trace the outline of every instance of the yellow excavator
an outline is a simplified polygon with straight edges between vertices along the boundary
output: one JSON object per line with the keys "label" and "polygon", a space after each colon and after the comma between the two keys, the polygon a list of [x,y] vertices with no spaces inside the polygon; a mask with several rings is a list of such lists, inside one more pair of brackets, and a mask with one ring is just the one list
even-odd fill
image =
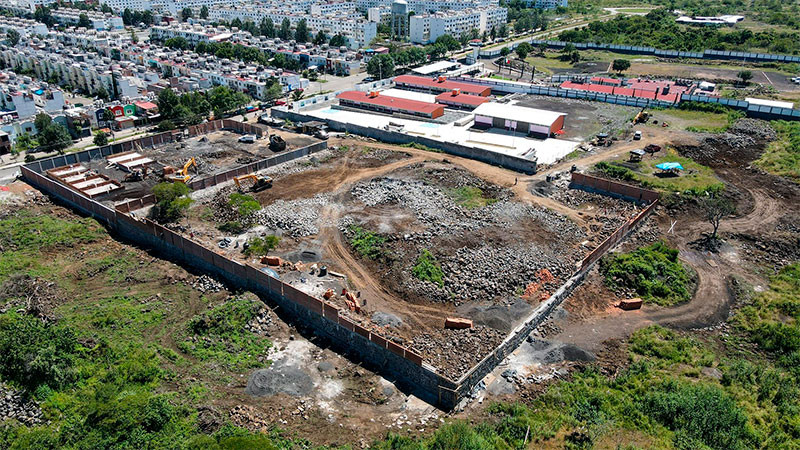
{"label": "yellow excavator", "polygon": [[234,177],[234,181],[238,189],[241,191],[243,190],[242,184],[241,182],[245,180],[252,180],[253,184],[249,189],[254,192],[258,192],[271,187],[272,185],[272,178],[267,176],[262,176],[254,174],[249,174],[241,176],[237,177]]}
{"label": "yellow excavator", "polygon": [[189,174],[190,167],[194,167],[196,174],[197,172],[197,165],[194,157],[191,157],[184,165],[182,169],[176,173],[174,173],[174,169],[170,166],[165,166],[163,172],[164,178],[170,181],[176,182],[180,182],[184,183],[188,182],[191,177]]}

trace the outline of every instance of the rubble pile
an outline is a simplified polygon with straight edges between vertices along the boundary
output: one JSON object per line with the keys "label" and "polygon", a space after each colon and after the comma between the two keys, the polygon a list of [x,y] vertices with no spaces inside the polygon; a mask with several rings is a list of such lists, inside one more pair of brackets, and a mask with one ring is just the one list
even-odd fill
{"label": "rubble pile", "polygon": [[27,426],[31,426],[39,424],[43,422],[41,410],[36,402],[28,397],[21,391],[15,390],[4,384],[0,383],[0,423],[10,420],[15,420]]}
{"label": "rubble pile", "polygon": [[264,306],[261,306],[252,319],[246,324],[245,328],[246,330],[260,335],[269,336],[270,334],[270,330],[273,324],[273,318],[269,309]]}
{"label": "rubble pile", "polygon": [[409,342],[413,350],[421,354],[427,362],[437,368],[441,374],[455,380],[465,373],[486,355],[496,348],[505,337],[504,333],[489,327],[478,325],[469,329],[441,329],[430,332],[424,332],[414,338],[413,342]]}
{"label": "rubble pile", "polygon": [[57,290],[55,283],[25,274],[23,275],[14,275],[0,287],[0,299],[4,300],[6,304],[0,304],[0,314],[12,310],[39,318],[45,322],[50,322],[56,319],[54,312],[55,307],[63,301]]}
{"label": "rubble pile", "polygon": [[194,279],[191,285],[194,289],[196,289],[202,293],[213,293],[222,291],[224,289],[224,285],[213,278],[209,276],[204,274]]}
{"label": "rubble pile", "polygon": [[333,149],[329,148],[307,156],[269,167],[258,173],[275,178],[283,177],[310,170],[308,165],[315,165],[322,161],[328,161],[336,155]]}
{"label": "rubble pile", "polygon": [[302,237],[319,234],[318,222],[320,210],[329,203],[329,196],[325,194],[319,194],[313,197],[288,201],[278,200],[254,213],[254,221],[272,230],[282,230],[294,237]]}
{"label": "rubble pile", "polygon": [[771,141],[777,139],[777,132],[771,127],[767,121],[748,118],[744,118],[738,120],[729,127],[729,132],[736,134],[750,136],[760,141]]}

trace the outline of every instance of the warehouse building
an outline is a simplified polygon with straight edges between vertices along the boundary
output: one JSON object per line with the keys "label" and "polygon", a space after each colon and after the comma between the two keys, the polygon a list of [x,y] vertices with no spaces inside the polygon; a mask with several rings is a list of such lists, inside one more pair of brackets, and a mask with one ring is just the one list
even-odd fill
{"label": "warehouse building", "polygon": [[444,106],[437,104],[389,96],[381,95],[377,92],[346,91],[337,95],[340,106],[351,107],[390,114],[402,114],[431,119],[441,117],[444,113]]}
{"label": "warehouse building", "polygon": [[474,127],[480,129],[499,128],[537,137],[547,137],[558,134],[563,129],[566,113],[543,110],[508,104],[494,103],[485,103],[474,109],[475,119]]}
{"label": "warehouse building", "polygon": [[491,87],[468,83],[452,81],[448,80],[444,77],[438,77],[434,79],[419,76],[407,75],[402,75],[395,78],[394,82],[397,87],[407,89],[434,93],[438,94],[458,90],[462,93],[487,97],[491,94]]}

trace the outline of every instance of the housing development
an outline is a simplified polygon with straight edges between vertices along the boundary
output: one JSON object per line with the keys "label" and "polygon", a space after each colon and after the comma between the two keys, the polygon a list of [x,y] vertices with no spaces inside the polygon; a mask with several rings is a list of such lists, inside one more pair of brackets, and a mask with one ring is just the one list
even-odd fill
{"label": "housing development", "polygon": [[800,29],[793,5],[719,2],[571,4],[566,1],[306,0],[290,3],[267,0],[108,0],[104,1],[4,0],[0,13],[0,448],[464,448],[797,448],[800,326]]}

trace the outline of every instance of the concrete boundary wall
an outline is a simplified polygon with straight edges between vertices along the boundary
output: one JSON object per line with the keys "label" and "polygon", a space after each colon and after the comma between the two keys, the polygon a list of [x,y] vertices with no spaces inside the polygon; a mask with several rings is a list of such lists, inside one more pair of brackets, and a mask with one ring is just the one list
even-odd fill
{"label": "concrete boundary wall", "polygon": [[618,182],[577,172],[572,172],[570,187],[622,199],[639,203],[650,204],[659,198],[658,192],[623,183]]}
{"label": "concrete boundary wall", "polygon": [[420,136],[414,136],[403,133],[341,122],[330,119],[321,119],[293,111],[273,109],[273,117],[283,118],[296,122],[304,122],[314,120],[324,120],[332,130],[352,133],[372,138],[384,142],[401,145],[412,144],[418,144],[450,154],[457,156],[473,159],[493,165],[528,174],[536,173],[537,165],[536,161],[503,154],[450,142],[444,142]]}
{"label": "concrete boundary wall", "polygon": [[[635,218],[625,224],[582,261],[576,273],[547,300],[541,303],[528,318],[513,331],[495,350],[474,366],[456,382],[440,374],[419,355],[412,350],[397,344],[359,325],[343,315],[337,306],[310,296],[292,286],[271,277],[256,267],[234,261],[192,240],[147,219],[138,219],[130,216],[123,210],[132,208],[129,201],[123,207],[113,210],[43,175],[39,170],[52,164],[37,162],[22,166],[21,171],[25,180],[82,213],[94,217],[108,225],[126,239],[138,244],[155,249],[167,257],[219,276],[232,284],[267,296],[289,316],[312,329],[339,351],[356,356],[370,368],[408,388],[424,400],[446,409],[454,408],[469,395],[476,385],[504,359],[578,286],[593,263],[622,240],[652,210],[656,203],[652,203]],[[308,147],[271,158],[282,162],[308,154]]]}

